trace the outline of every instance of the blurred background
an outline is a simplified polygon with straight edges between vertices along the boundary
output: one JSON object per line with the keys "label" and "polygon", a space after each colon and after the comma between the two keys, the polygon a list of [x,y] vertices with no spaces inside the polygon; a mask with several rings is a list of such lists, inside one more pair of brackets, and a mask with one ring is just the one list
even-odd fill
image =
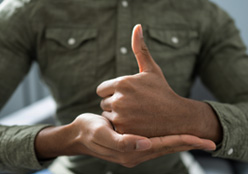
{"label": "blurred background", "polygon": [[[34,63],[28,75],[15,91],[11,98],[5,106],[0,112],[0,119],[13,114],[12,113],[31,105],[33,103],[41,100],[50,95],[49,91],[40,79],[38,65]],[[200,152],[192,152],[195,156],[200,162],[206,170],[208,174],[248,174],[247,164],[245,163],[228,160],[216,159],[210,158],[207,161],[205,157],[209,157],[211,155]],[[211,0],[223,8],[233,17],[236,22],[237,27],[240,29],[242,38],[247,46],[248,44],[248,23],[247,19],[248,13],[248,0]],[[199,100],[215,100],[214,96],[204,87],[199,79],[197,79],[194,86],[192,90],[191,98]]]}

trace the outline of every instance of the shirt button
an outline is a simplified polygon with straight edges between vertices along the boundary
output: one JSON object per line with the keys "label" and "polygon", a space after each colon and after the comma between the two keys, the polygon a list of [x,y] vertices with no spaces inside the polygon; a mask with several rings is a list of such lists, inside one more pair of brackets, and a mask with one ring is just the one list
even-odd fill
{"label": "shirt button", "polygon": [[179,39],[176,37],[172,37],[171,40],[174,44],[178,44],[179,43]]}
{"label": "shirt button", "polygon": [[121,54],[124,54],[122,55],[127,54],[128,51],[126,47],[121,47],[120,50]]}
{"label": "shirt button", "polygon": [[107,171],[106,174],[113,174],[113,172],[111,171]]}
{"label": "shirt button", "polygon": [[74,45],[76,43],[76,39],[74,38],[69,38],[68,41],[69,46],[70,45]]}
{"label": "shirt button", "polygon": [[125,0],[122,1],[122,6],[124,7],[128,7],[128,2]]}
{"label": "shirt button", "polygon": [[234,150],[232,149],[234,148],[230,148],[227,153],[228,155],[232,155]]}

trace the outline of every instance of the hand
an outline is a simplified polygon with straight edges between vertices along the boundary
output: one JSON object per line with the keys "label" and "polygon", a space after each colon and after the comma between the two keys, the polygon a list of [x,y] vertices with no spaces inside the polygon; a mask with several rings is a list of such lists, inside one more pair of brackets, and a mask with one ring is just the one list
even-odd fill
{"label": "hand", "polygon": [[163,137],[159,137],[148,139],[149,138],[128,134],[119,134],[113,130],[112,126],[108,120],[101,116],[93,114],[83,114],[78,117],[71,124],[63,126],[46,128],[39,133],[36,139],[35,147],[36,147],[37,156],[41,159],[51,158],[63,155],[89,155],[120,164],[127,167],[133,167],[145,161],[170,153],[195,149],[215,150],[215,144],[211,141],[188,135],[179,135]]}
{"label": "hand", "polygon": [[101,108],[105,111],[101,114],[110,120],[113,124],[117,132],[122,133],[130,133],[148,137],[183,134],[189,134],[213,140],[216,142],[220,141],[221,137],[221,126],[214,112],[208,104],[201,102],[190,100],[179,96],[173,91],[167,82],[159,66],[155,62],[149,52],[144,42],[141,25],[137,25],[133,30],[132,43],[132,48],[138,63],[140,73],[134,75],[119,77],[118,78],[106,81],[99,85],[97,89],[97,94],[102,97]]}

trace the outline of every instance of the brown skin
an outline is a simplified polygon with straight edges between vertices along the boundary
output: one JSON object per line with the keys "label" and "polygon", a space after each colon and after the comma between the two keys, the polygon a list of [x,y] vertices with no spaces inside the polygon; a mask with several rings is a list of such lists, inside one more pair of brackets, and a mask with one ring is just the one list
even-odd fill
{"label": "brown skin", "polygon": [[[68,156],[75,155],[89,155],[109,161],[117,163],[127,167],[133,167],[145,161],[171,153],[186,151],[194,149],[211,150],[215,150],[216,147],[214,142],[206,139],[203,139],[193,135],[199,133],[191,132],[191,130],[198,130],[198,124],[196,129],[195,123],[199,122],[203,119],[207,121],[202,123],[208,123],[206,127],[216,122],[217,119],[212,110],[212,114],[215,121],[209,121],[206,117],[210,117],[208,113],[203,117],[201,114],[211,110],[209,106],[199,102],[193,101],[189,101],[180,97],[173,92],[167,83],[160,69],[150,57],[149,65],[143,66],[148,62],[138,59],[141,72],[136,75],[123,77],[105,82],[98,87],[98,94],[106,99],[100,104],[105,111],[102,116],[88,113],[83,114],[77,117],[72,123],[62,126],[45,128],[39,132],[35,140],[35,148],[38,159],[44,160],[64,155]],[[134,46],[134,51],[137,57],[145,55],[149,52],[146,50],[139,51],[141,47]],[[135,28],[133,41],[136,46],[137,39],[137,27]],[[198,118],[193,117],[197,113],[202,117]],[[181,135],[174,135],[178,132]],[[192,135],[185,135],[190,132]],[[203,137],[213,137],[204,135]],[[202,106],[199,109],[198,104]],[[193,126],[189,127],[188,123]],[[194,113],[191,113],[193,109]]]}
{"label": "brown skin", "polygon": [[[212,150],[216,148],[215,144],[209,140],[201,139],[197,137],[189,135],[172,135],[170,136],[149,138],[128,134],[120,134],[113,130],[113,128],[108,119],[98,115],[85,113],[79,116],[70,124],[62,126],[45,128],[36,136],[35,147],[38,159],[43,160],[60,156],[65,155],[69,156],[74,155],[89,155],[120,164],[126,167],[133,167],[143,162],[166,154],[195,149]],[[137,142],[140,140],[144,140],[138,146]]]}
{"label": "brown skin", "polygon": [[159,66],[155,62],[149,52],[149,51],[144,42],[141,25],[138,25],[134,30],[132,40],[132,47],[138,63],[140,71],[140,73],[134,75],[119,77],[118,78],[106,81],[99,85],[97,89],[97,94],[102,97],[101,108],[105,111],[101,114],[110,120],[113,124],[117,132],[122,133],[129,133],[149,137],[153,137],[169,135],[173,135],[188,134],[212,140],[217,143],[221,141],[222,137],[222,129],[219,121],[215,113],[209,105],[205,103],[184,98],[176,94],[171,88],[167,82]]}

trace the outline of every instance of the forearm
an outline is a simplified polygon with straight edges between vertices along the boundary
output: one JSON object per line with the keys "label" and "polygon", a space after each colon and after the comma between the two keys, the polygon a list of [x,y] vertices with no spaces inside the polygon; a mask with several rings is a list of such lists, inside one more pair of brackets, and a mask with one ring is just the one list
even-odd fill
{"label": "forearm", "polygon": [[79,151],[76,146],[77,142],[77,135],[81,133],[80,132],[76,132],[73,127],[73,123],[70,124],[61,126],[53,127],[49,127],[44,129],[40,131],[36,138],[35,143],[35,147],[37,158],[40,160],[44,160],[61,156],[65,155],[69,156],[74,155],[78,155],[84,151],[84,146],[81,146],[80,152]]}

